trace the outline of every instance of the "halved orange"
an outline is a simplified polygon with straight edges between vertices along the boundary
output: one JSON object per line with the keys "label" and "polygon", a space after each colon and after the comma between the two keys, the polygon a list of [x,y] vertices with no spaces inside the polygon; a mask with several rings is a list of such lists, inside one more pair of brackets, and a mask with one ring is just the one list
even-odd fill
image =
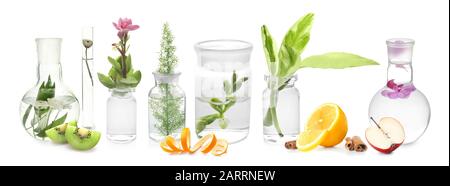
{"label": "halved orange", "polygon": [[184,152],[188,152],[192,151],[190,149],[190,132],[189,128],[185,128],[182,130],[181,137],[181,145]]}
{"label": "halved orange", "polygon": [[344,139],[347,133],[348,127],[347,120],[345,114],[339,106],[335,104],[331,103],[325,103],[317,108],[314,112],[310,117],[305,127],[305,130],[323,130],[327,131],[327,135],[324,138],[320,145],[326,147],[331,147],[341,143]]}
{"label": "halved orange", "polygon": [[214,148],[213,148],[211,153],[216,156],[219,156],[227,152],[228,144],[228,142],[224,139],[218,139]]}

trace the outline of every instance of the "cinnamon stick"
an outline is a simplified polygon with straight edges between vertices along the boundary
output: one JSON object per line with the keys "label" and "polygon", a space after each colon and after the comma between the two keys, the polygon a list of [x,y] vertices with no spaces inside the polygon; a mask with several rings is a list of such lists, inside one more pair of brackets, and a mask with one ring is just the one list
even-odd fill
{"label": "cinnamon stick", "polygon": [[346,143],[345,144],[345,148],[350,151],[354,151],[355,150],[352,138],[348,137],[345,138]]}
{"label": "cinnamon stick", "polygon": [[285,147],[288,149],[294,150],[292,149],[297,149],[296,144],[296,140],[292,140],[294,141],[288,141],[285,143]]}
{"label": "cinnamon stick", "polygon": [[361,139],[361,138],[357,136],[353,136],[352,141],[354,145],[354,148],[356,152],[363,152],[367,150],[367,147]]}

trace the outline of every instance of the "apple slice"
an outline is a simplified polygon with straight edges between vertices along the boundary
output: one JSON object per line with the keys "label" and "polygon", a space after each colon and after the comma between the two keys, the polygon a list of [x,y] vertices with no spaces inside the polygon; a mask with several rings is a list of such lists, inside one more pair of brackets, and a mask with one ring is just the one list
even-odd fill
{"label": "apple slice", "polygon": [[380,152],[387,154],[391,153],[395,150],[404,142],[405,138],[405,134],[404,129],[402,125],[399,121],[394,118],[390,117],[385,117],[380,119],[378,124],[371,116],[372,121],[376,124],[376,126],[372,126],[366,129],[365,135],[368,142],[372,147]]}

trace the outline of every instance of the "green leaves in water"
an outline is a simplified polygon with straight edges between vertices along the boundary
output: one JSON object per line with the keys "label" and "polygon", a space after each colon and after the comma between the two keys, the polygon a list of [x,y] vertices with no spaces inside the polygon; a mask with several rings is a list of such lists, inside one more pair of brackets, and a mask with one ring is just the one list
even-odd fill
{"label": "green leaves in water", "polygon": [[47,101],[47,99],[52,98],[55,96],[55,86],[56,86],[54,82],[53,83],[50,76],[48,76],[48,80],[43,82],[42,83],[39,89],[37,96],[37,101]]}
{"label": "green leaves in water", "polygon": [[220,113],[214,113],[216,114],[212,114],[201,117],[196,123],[196,133],[198,134],[203,131],[206,127],[206,126],[211,124],[217,119],[221,118],[221,117]]}
{"label": "green leaves in water", "polygon": [[246,81],[248,81],[248,77],[244,77],[239,79],[235,71],[233,71],[231,82],[227,80],[224,81],[223,84],[224,91],[227,95],[224,101],[218,98],[210,98],[209,103],[210,107],[217,112],[217,113],[204,116],[199,118],[196,123],[196,130],[197,134],[203,131],[206,127],[206,126],[211,124],[218,119],[220,119],[219,126],[223,129],[227,128],[228,124],[228,119],[225,118],[225,114],[236,102],[236,98],[233,94],[239,90]]}
{"label": "green leaves in water", "polygon": [[31,112],[34,107],[34,116],[30,123],[32,131],[35,137],[45,138],[46,136],[45,131],[56,126],[60,125],[64,123],[67,117],[67,113],[60,117],[56,118],[58,114],[56,114],[55,119],[49,124],[49,119],[53,109],[48,106],[38,106],[38,102],[48,102],[48,100],[55,97],[55,90],[56,86],[54,82],[52,81],[50,75],[47,81],[45,81],[40,85],[36,99],[35,104],[30,104],[27,108],[23,116],[22,120],[24,127],[28,130],[27,126],[24,126],[27,124],[28,118]]}

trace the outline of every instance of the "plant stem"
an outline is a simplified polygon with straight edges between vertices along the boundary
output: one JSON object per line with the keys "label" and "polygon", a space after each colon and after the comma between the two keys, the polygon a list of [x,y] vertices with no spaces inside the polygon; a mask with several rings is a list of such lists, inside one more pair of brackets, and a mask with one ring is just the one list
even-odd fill
{"label": "plant stem", "polygon": [[89,76],[91,81],[91,85],[93,86],[93,80],[92,76],[88,62],[88,55],[87,57],[88,52],[88,48],[85,48],[85,61]]}
{"label": "plant stem", "polygon": [[[165,120],[167,120],[163,122],[163,126],[164,124],[166,129],[166,133],[167,137],[171,133],[169,125],[170,125],[169,121],[168,117],[169,119],[169,110],[167,105],[165,105],[164,110]],[[169,99],[169,94],[168,85],[169,84],[165,83],[161,85],[163,87],[165,94],[165,98],[168,99]],[[165,104],[167,104],[166,102]]]}
{"label": "plant stem", "polygon": [[121,55],[121,59],[122,73],[122,77],[125,78],[126,78],[126,69],[127,69],[125,60],[126,58],[126,45],[128,34],[125,34],[123,38],[121,40],[122,50],[120,51]]}
{"label": "plant stem", "polygon": [[270,94],[270,104],[269,108],[272,119],[272,121],[274,125],[275,129],[276,129],[279,136],[282,137],[284,136],[281,130],[278,119],[276,110],[277,100],[278,90],[278,86],[270,86],[271,91]]}

